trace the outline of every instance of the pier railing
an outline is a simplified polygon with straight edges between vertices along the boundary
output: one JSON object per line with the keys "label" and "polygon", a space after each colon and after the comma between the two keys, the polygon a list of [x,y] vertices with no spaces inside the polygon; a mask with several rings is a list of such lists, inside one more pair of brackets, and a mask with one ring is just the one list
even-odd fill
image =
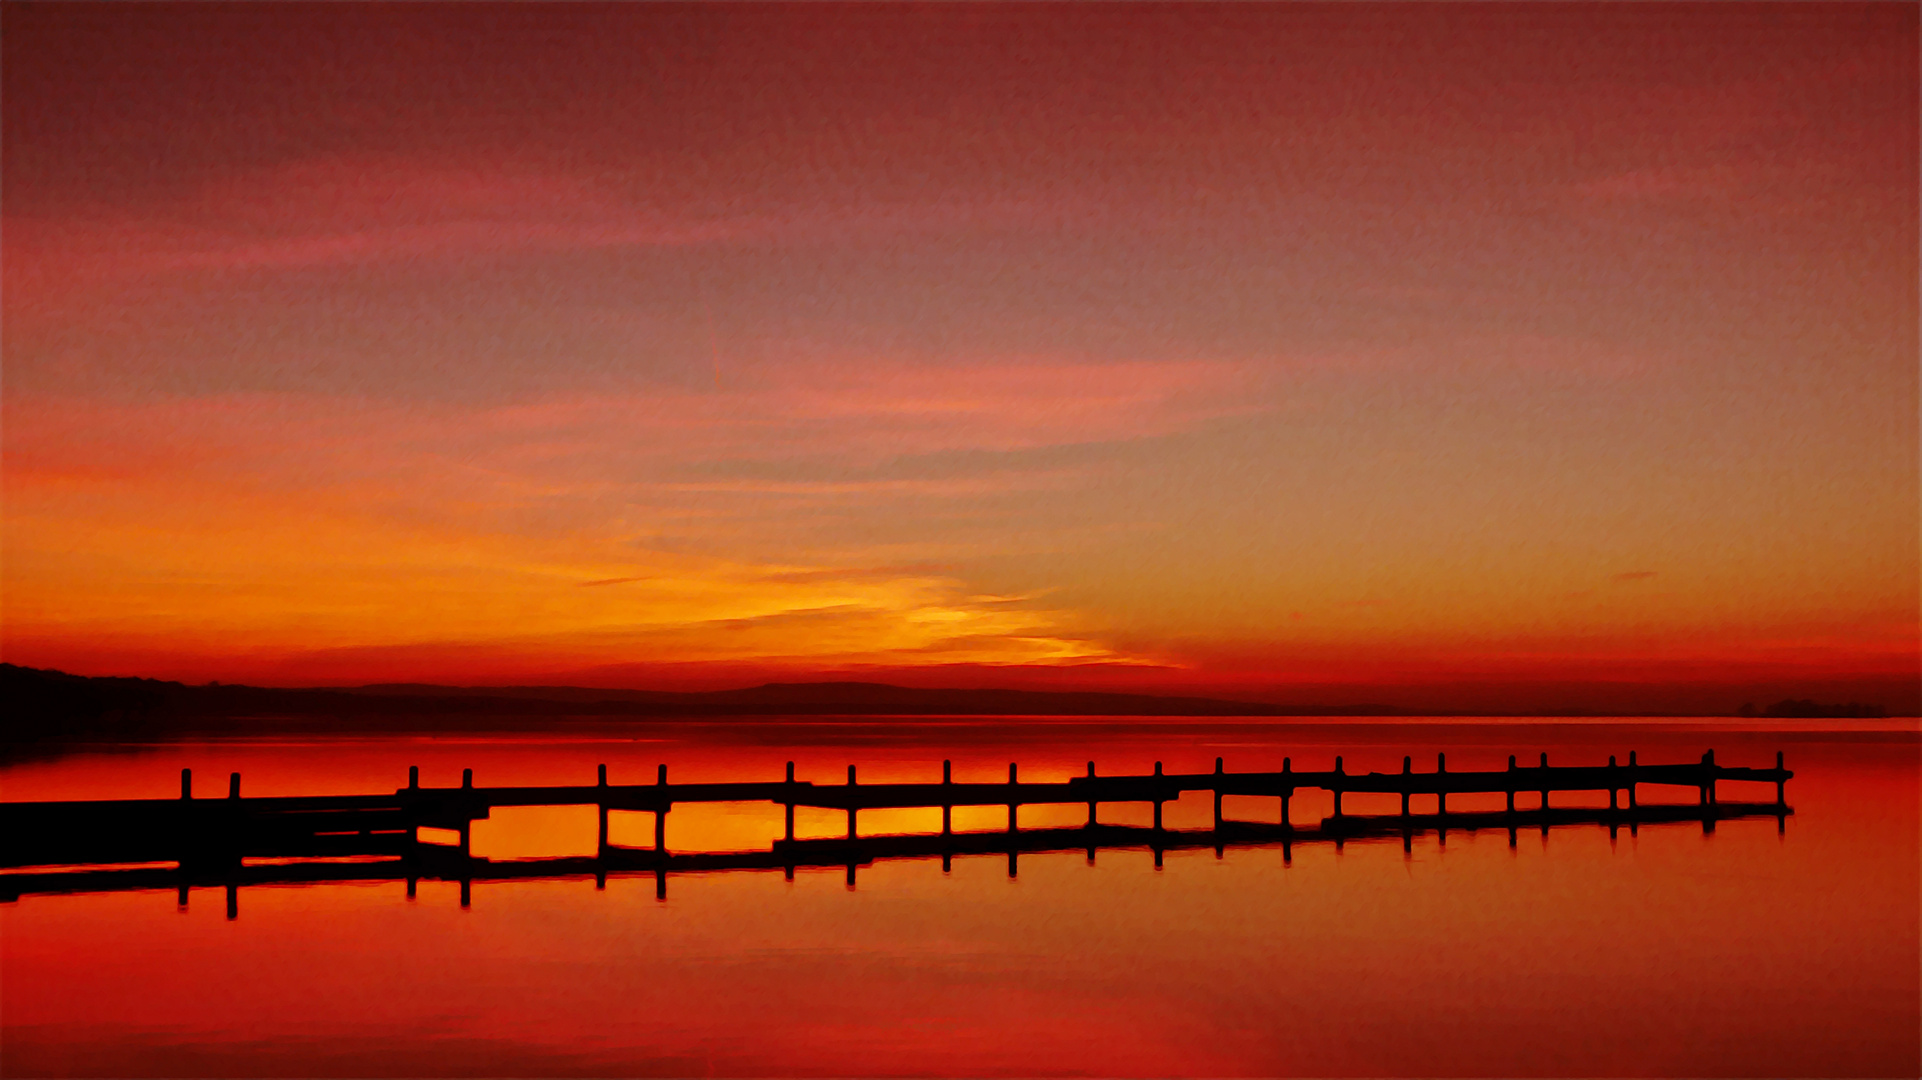
{"label": "pier railing", "polygon": [[[948,762],[940,782],[861,784],[852,765],[844,785],[795,780],[793,762],[779,781],[670,783],[663,764],[651,784],[610,785],[605,764],[593,785],[477,787],[468,768],[459,787],[424,788],[414,767],[405,788],[374,795],[242,797],[240,774],[231,774],[225,798],[195,798],[191,771],[182,769],[179,799],[0,803],[0,868],[176,862],[184,869],[232,870],[248,858],[300,859],[409,854],[435,845],[421,843],[420,828],[446,829],[457,833],[456,856],[468,859],[471,825],[501,807],[591,805],[599,808],[599,855],[646,852],[657,862],[667,857],[666,820],[675,804],[769,802],[785,809],[785,836],[776,845],[797,845],[794,827],[795,808],[842,810],[848,814],[847,840],[857,840],[859,810],[918,808],[943,810],[940,836],[953,848],[953,807],[1006,806],[1008,834],[1018,834],[1018,807],[1043,804],[1086,804],[1089,830],[1135,842],[1140,838],[1096,823],[1101,803],[1151,803],[1155,811],[1146,838],[1162,835],[1162,806],[1192,791],[1214,793],[1214,823],[1208,837],[1265,827],[1286,840],[1303,831],[1290,818],[1290,799],[1303,788],[1332,792],[1334,812],[1311,835],[1339,840],[1375,828],[1522,826],[1566,816],[1550,804],[1554,794],[1607,792],[1608,811],[1576,811],[1619,824],[1661,819],[1675,808],[1640,807],[1636,791],[1649,784],[1694,789],[1698,800],[1687,816],[1711,828],[1716,818],[1763,812],[1786,817],[1785,784],[1792,777],[1778,752],[1773,769],[1718,765],[1711,750],[1698,763],[1642,764],[1632,752],[1626,764],[1576,766],[1520,765],[1512,755],[1505,770],[1449,771],[1441,754],[1433,771],[1416,772],[1407,756],[1400,772],[1348,773],[1340,756],[1329,770],[1295,770],[1288,758],[1279,771],[1229,773],[1219,757],[1212,773],[1166,773],[1158,762],[1152,774],[1100,776],[1090,761],[1086,775],[1060,781],[1022,782],[1013,763],[1005,783],[955,782]],[[609,847],[608,812],[637,811],[654,814],[653,849]],[[1280,811],[1272,825],[1226,821],[1221,810],[1226,795],[1278,798]],[[1715,789],[1723,781],[1775,783],[1775,804],[1743,804],[1720,814]],[[1349,793],[1400,794],[1400,816],[1358,818],[1343,812],[1342,796]],[[1503,794],[1502,811],[1449,812],[1448,795]],[[1433,796],[1434,813],[1416,815],[1411,799]]]}

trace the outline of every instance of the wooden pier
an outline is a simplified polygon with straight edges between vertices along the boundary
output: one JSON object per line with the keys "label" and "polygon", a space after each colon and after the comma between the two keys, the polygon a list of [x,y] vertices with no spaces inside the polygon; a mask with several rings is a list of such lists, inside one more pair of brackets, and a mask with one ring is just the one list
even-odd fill
{"label": "wooden pier", "polygon": [[[1213,772],[1098,775],[1091,761],[1086,774],[1062,781],[1022,782],[1013,763],[1005,783],[954,782],[947,762],[940,782],[862,784],[851,765],[845,785],[796,781],[791,761],[784,779],[768,782],[671,784],[664,764],[651,784],[610,785],[604,764],[593,786],[476,787],[469,768],[459,787],[423,788],[412,768],[408,785],[385,795],[243,798],[239,774],[231,774],[225,797],[195,799],[190,771],[182,769],[179,799],[0,803],[0,899],[35,893],[290,881],[439,877],[462,880],[653,873],[663,897],[668,872],[846,866],[851,886],[856,866],[878,859],[1006,853],[1012,875],[1020,853],[1121,847],[1161,851],[1200,847],[1281,846],[1286,859],[1294,845],[1401,836],[1406,847],[1417,833],[1506,828],[1513,843],[1517,829],[1582,824],[1635,829],[1644,824],[1699,820],[1706,832],[1719,820],[1766,815],[1785,823],[1787,771],[1778,752],[1773,769],[1718,765],[1711,750],[1698,762],[1642,765],[1632,753],[1626,763],[1582,766],[1519,765],[1512,755],[1505,770],[1452,772],[1439,754],[1434,771],[1417,772],[1405,756],[1401,772],[1347,773],[1339,756],[1330,770],[1297,772],[1288,758],[1280,771],[1233,773],[1218,758]],[[595,805],[600,825],[596,856],[492,862],[470,856],[471,822],[488,818],[495,807]],[[676,804],[769,802],[785,809],[785,836],[765,852],[671,853],[666,842],[666,818]],[[856,826],[860,809],[942,809],[939,834],[861,837]],[[1205,830],[1163,829],[1162,805],[1199,790],[1214,794],[1214,824]],[[608,844],[608,812],[637,811],[654,814],[654,847],[633,849]],[[849,816],[845,838],[797,840],[793,832],[796,807],[842,810]],[[1087,805],[1086,826],[1020,830],[1017,807],[1040,804]],[[1289,801],[1301,789],[1322,789],[1333,794],[1333,813],[1312,827],[1292,823]],[[1006,831],[955,833],[953,807],[1007,807]],[[1271,823],[1224,819],[1225,796],[1275,797],[1279,813]],[[1101,803],[1152,803],[1153,825],[1146,827],[1098,824],[1096,810]],[[1343,813],[1342,796],[1349,793],[1399,794],[1400,814],[1361,816]],[[1721,781],[1774,783],[1775,802],[1722,804],[1715,791]],[[1639,803],[1637,790],[1652,784],[1695,790],[1693,805]],[[1448,811],[1448,795],[1504,794],[1501,811]],[[1556,808],[1555,794],[1607,792],[1608,808]],[[421,841],[420,828],[449,829],[459,837],[453,846]],[[1416,813],[1415,798],[1434,799],[1432,812]]]}

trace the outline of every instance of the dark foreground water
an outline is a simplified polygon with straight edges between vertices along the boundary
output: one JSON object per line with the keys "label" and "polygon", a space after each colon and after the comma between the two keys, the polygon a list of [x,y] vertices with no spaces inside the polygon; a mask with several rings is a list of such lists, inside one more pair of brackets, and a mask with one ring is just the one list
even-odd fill
{"label": "dark foreground water", "polygon": [[[1101,772],[1207,771],[1221,755],[1231,771],[1294,767],[1398,770],[1406,753],[1425,771],[1444,750],[1452,770],[1503,767],[1510,752],[1575,766],[1637,751],[1646,763],[1696,760],[1710,747],[1726,765],[1769,765],[1785,751],[1793,816],[1621,829],[1488,830],[1331,845],[1168,851],[1159,870],[1147,849],[1023,855],[1013,878],[1005,855],[875,862],[849,888],[842,869],[673,875],[661,901],[652,875],[475,884],[466,910],[457,884],[423,880],[413,900],[400,882],[242,888],[230,922],[221,889],[196,889],[182,909],[173,890],[41,896],[0,904],[0,1074],[33,1075],[1103,1074],[1108,1075],[1916,1075],[1922,1071],[1922,851],[1918,847],[1918,740],[1914,722],[1269,723],[1073,720],[570,726],[566,735],[267,739],[93,747],[0,767],[2,799],[175,797],[180,767],[191,767],[210,796],[237,770],[249,795],[390,792],[419,764],[425,785],[451,784],[472,767],[478,784],[590,783],[603,762],[615,783],[647,782],[664,761],[677,781],[777,779],[790,759],[803,780],[934,780],[949,757],[958,780],[1061,779],[1097,761]],[[473,854],[498,859],[594,852],[593,808],[501,810],[473,831]],[[668,845],[683,851],[764,849],[782,830],[779,807],[680,807],[668,816]],[[863,812],[862,834],[938,830],[939,811]],[[1207,826],[1213,801],[1202,793],[1167,808],[1168,828]],[[612,843],[651,844],[651,816],[614,814]],[[1085,822],[1085,807],[1023,808],[1022,827]],[[845,814],[800,811],[800,835],[841,835]],[[1227,799],[1228,817],[1274,821],[1276,799]],[[1004,829],[1004,809],[956,810],[955,828]],[[1330,811],[1327,795],[1303,791],[1290,816],[1308,824]],[[1772,801],[1773,786],[1726,784],[1723,801]],[[1103,822],[1147,824],[1148,806],[1103,806]],[[1394,797],[1347,796],[1349,814],[1396,811]],[[1643,788],[1642,801],[1694,802],[1693,792]],[[1451,797],[1450,811],[1497,808],[1497,797]]]}

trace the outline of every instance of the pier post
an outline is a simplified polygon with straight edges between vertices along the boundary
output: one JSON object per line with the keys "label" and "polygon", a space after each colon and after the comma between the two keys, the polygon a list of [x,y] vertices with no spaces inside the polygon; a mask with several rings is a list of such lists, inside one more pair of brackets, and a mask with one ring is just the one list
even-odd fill
{"label": "pier post", "polygon": [[850,790],[849,805],[847,810],[848,824],[847,838],[851,840],[856,838],[856,809],[853,803],[853,794],[852,790],[856,785],[856,769],[855,765],[848,765],[848,779],[847,783]]}
{"label": "pier post", "polygon": [[1717,779],[1716,773],[1717,769],[1714,758],[1714,751],[1711,749],[1705,752],[1703,761],[1706,775],[1706,803],[1712,805],[1717,801],[1716,783]]}
{"label": "pier post", "polygon": [[1540,754],[1541,782],[1541,810],[1545,812],[1550,808],[1549,793],[1548,755],[1544,752]]}
{"label": "pier post", "polygon": [[[1508,759],[1508,771],[1511,775],[1508,781],[1509,785],[1506,792],[1506,810],[1509,814],[1513,814],[1515,810],[1515,781],[1513,775],[1517,768],[1517,760],[1515,755],[1510,755]],[[1513,831],[1511,826],[1511,847]]]}
{"label": "pier post", "polygon": [[[1637,808],[1637,796],[1636,785],[1638,777],[1638,752],[1632,750],[1629,756],[1629,774],[1627,786],[1627,798],[1629,809]],[[1631,836],[1637,835],[1635,827],[1632,823],[1631,828]]]}
{"label": "pier post", "polygon": [[1403,789],[1401,793],[1401,816],[1405,819],[1410,816],[1410,793],[1408,789],[1413,780],[1405,778],[1412,776],[1412,756],[1404,756]]}
{"label": "pier post", "polygon": [[239,772],[234,772],[230,774],[230,780],[228,796],[229,800],[238,800],[240,797],[240,783],[241,777]]}
{"label": "pier post", "polygon": [[[598,830],[597,856],[604,856],[607,850],[608,838],[608,807],[604,793],[597,804]],[[608,787],[607,765],[601,763],[597,768],[597,786],[603,789]],[[604,888],[605,875],[604,870],[597,876],[597,888]]]}
{"label": "pier post", "polygon": [[417,765],[409,766],[409,777],[408,786],[409,790],[418,790],[419,784],[419,768]]}
{"label": "pier post", "polygon": [[1610,778],[1609,801],[1609,808],[1612,812],[1618,809],[1618,796],[1617,761],[1615,755],[1610,755],[1608,763]]}
{"label": "pier post", "polygon": [[662,787],[667,787],[667,765],[663,763],[658,765],[657,770],[657,786]]}
{"label": "pier post", "polygon": [[664,803],[655,812],[655,823],[654,850],[658,856],[665,857],[666,853],[665,838],[665,818],[669,807]]}
{"label": "pier post", "polygon": [[[1015,789],[1018,782],[1016,763],[1011,762],[1009,768],[1008,832],[1013,833],[1017,831],[1017,801],[1018,797]],[[1013,876],[1013,852],[1010,852],[1010,876]]]}
{"label": "pier post", "polygon": [[1333,772],[1338,779],[1334,782],[1333,793],[1334,798],[1333,811],[1333,816],[1339,819],[1342,815],[1342,790],[1339,779],[1343,771],[1343,759],[1340,755],[1336,757]]}
{"label": "pier post", "polygon": [[1437,753],[1438,797],[1437,812],[1439,816],[1446,816],[1446,793],[1439,777],[1446,772],[1444,753]]}
{"label": "pier post", "polygon": [[226,917],[228,921],[235,921],[238,916],[238,886],[231,883],[226,886]]}
{"label": "pier post", "polygon": [[667,897],[667,877],[664,863],[659,863],[656,869],[656,896],[657,902],[664,902]]}
{"label": "pier post", "polygon": [[[1777,807],[1786,806],[1785,795],[1785,777],[1778,775],[1777,784]],[[1784,757],[1782,751],[1778,751],[1776,757],[1776,769],[1779,774],[1784,772]]]}
{"label": "pier post", "polygon": [[188,909],[189,903],[189,886],[186,884],[180,884],[177,888],[177,910],[184,912]]}
{"label": "pier post", "polygon": [[[942,807],[942,836],[948,836],[952,833],[951,818],[952,805],[946,800],[944,791],[944,801]],[[951,786],[952,782],[952,760],[944,760],[942,783],[944,787]],[[944,873],[946,868],[947,858],[944,854]]]}
{"label": "pier post", "polygon": [[460,883],[459,905],[463,910],[471,908],[471,879],[463,877]]}
{"label": "pier post", "polygon": [[458,830],[458,850],[463,858],[471,857],[470,845],[471,833],[471,820],[463,820]]}
{"label": "pier post", "polygon": [[792,795],[791,786],[795,783],[794,762],[790,761],[786,763],[786,784],[790,785],[789,798],[784,804],[785,830],[785,839],[789,842],[794,841],[794,822],[795,806]]}
{"label": "pier post", "polygon": [[[1280,824],[1285,828],[1291,828],[1290,809],[1290,802],[1293,789],[1291,786],[1283,786],[1280,798]],[[1283,771],[1284,775],[1291,773],[1291,758],[1284,757]]]}
{"label": "pier post", "polygon": [[[1092,828],[1097,824],[1097,801],[1091,797],[1087,805],[1088,810],[1087,827]],[[1092,780],[1096,775],[1095,765],[1094,761],[1089,761],[1087,768],[1087,777]],[[1091,863],[1093,859],[1092,848],[1091,848],[1089,858]]]}
{"label": "pier post", "polygon": [[192,799],[191,770],[188,768],[183,768],[180,773],[181,781],[181,799],[184,801]]}
{"label": "pier post", "polygon": [[470,767],[463,770],[462,786],[463,790],[471,790],[473,786],[473,771]]}
{"label": "pier post", "polygon": [[[1158,783],[1154,789],[1155,798],[1153,802],[1153,829],[1157,832],[1162,831],[1162,789]],[[1163,769],[1162,762],[1156,761],[1154,767],[1154,775],[1157,780],[1163,776]],[[1157,866],[1159,866],[1159,857],[1157,853]]]}
{"label": "pier post", "polygon": [[1213,811],[1214,818],[1213,829],[1218,834],[1222,826],[1222,797],[1221,786],[1223,782],[1224,769],[1223,758],[1217,757],[1215,768]]}

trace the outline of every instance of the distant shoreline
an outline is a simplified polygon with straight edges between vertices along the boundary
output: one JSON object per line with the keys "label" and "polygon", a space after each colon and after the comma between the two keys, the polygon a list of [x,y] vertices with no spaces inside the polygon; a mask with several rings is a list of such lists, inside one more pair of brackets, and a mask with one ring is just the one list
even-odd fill
{"label": "distant shoreline", "polygon": [[[806,720],[839,717],[967,718],[1078,717],[1307,719],[1377,717],[1387,719],[1511,718],[1580,719],[1606,715],[1575,711],[1487,713],[1417,711],[1377,704],[1293,706],[1212,698],[1095,692],[988,689],[928,689],[859,682],[774,683],[746,689],[699,692],[609,690],[575,687],[452,687],[393,683],[352,688],[274,688],[213,684],[198,686],[153,679],[87,676],[0,663],[0,700],[5,702],[0,741],[18,743],[50,740],[212,734],[332,731],[349,733],[515,730],[531,719],[622,721]],[[1711,719],[1881,719],[1876,706],[1824,706],[1797,700],[1778,704],[1797,711],[1771,715],[1649,713],[1645,716]]]}

